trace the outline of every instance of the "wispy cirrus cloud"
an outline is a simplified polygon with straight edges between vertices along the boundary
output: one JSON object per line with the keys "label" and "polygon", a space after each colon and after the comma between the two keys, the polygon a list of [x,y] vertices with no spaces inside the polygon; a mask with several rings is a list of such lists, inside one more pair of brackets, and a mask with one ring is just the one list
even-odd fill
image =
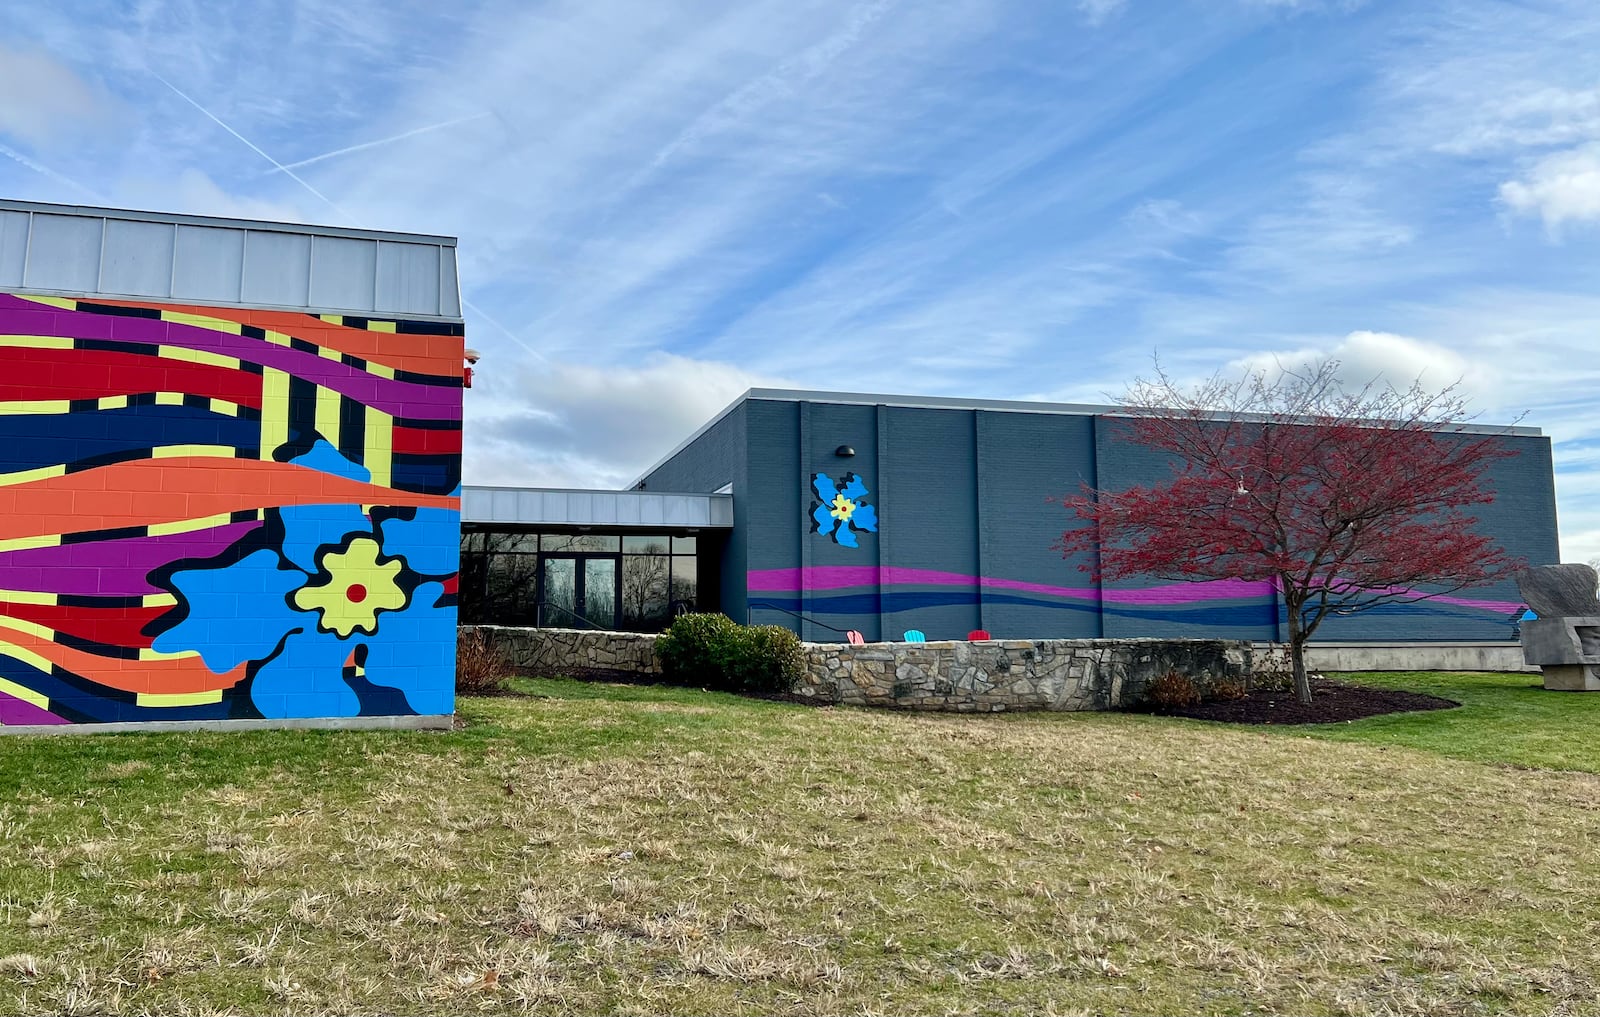
{"label": "wispy cirrus cloud", "polygon": [[[77,201],[89,190],[113,202],[269,218],[332,220],[459,235],[472,341],[487,354],[469,405],[469,478],[559,484],[624,481],[753,380],[832,388],[1099,400],[1148,367],[1150,353],[1200,374],[1262,353],[1331,352],[1400,372],[1429,364],[1473,378],[1485,413],[1527,416],[1556,437],[1565,533],[1575,553],[1600,553],[1600,522],[1567,497],[1597,477],[1583,404],[1593,385],[1584,351],[1600,345],[1590,293],[1600,250],[1586,180],[1600,125],[1600,13],[1584,0],[1455,0],[1433,5],[1105,0],[1053,6],[1002,0],[801,4],[764,0],[712,8],[692,1],[564,3],[286,0],[249,6],[89,0],[72,8],[22,0],[0,13],[0,46],[44,56],[118,111],[112,129],[51,133],[75,122],[71,86],[55,112],[20,109],[0,90],[1,188],[20,197]],[[161,84],[162,77],[209,112],[212,120]]]}

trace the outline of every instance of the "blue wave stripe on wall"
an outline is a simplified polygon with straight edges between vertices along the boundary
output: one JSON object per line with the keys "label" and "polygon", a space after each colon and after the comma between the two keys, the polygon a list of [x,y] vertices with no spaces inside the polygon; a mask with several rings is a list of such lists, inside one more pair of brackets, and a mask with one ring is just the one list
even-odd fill
{"label": "blue wave stripe on wall", "polygon": [[240,449],[245,455],[254,456],[259,446],[261,423],[189,406],[143,405],[110,410],[43,415],[0,415],[0,472],[8,473],[173,445],[219,445]]}

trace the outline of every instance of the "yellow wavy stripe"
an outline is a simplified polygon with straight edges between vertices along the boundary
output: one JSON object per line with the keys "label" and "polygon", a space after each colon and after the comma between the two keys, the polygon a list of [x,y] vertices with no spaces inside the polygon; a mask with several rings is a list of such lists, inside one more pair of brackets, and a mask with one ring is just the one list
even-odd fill
{"label": "yellow wavy stripe", "polygon": [[223,695],[223,689],[217,689],[191,693],[172,693],[168,694],[152,693],[136,693],[136,702],[138,706],[159,707],[174,707],[204,705],[221,702]]}
{"label": "yellow wavy stripe", "polygon": [[71,337],[24,335],[17,334],[0,335],[0,346],[29,348],[70,349],[74,347],[75,339]]}
{"label": "yellow wavy stripe", "polygon": [[[20,401],[0,402],[0,415],[47,415],[74,412],[73,402],[68,400],[28,400]],[[102,410],[127,408],[133,399],[153,395],[158,405],[183,405],[184,392],[160,392],[100,397],[95,400],[96,408]],[[239,416],[244,408],[239,404],[211,397],[209,408],[214,412],[231,416]]]}
{"label": "yellow wavy stripe", "polygon": [[158,345],[157,350],[160,357],[173,360],[232,369],[242,369],[244,363],[237,358],[207,351],[167,345]]}
{"label": "yellow wavy stripe", "polygon": [[[49,606],[54,606],[58,604],[59,593],[50,592],[8,590],[0,589],[0,602]],[[168,593],[147,594],[140,598],[140,606],[149,607],[162,607],[176,605],[176,596]]]}
{"label": "yellow wavy stripe", "polygon": [[[29,703],[42,709],[49,709],[49,701],[47,697],[35,691],[5,679],[0,679],[0,691],[15,698]],[[48,672],[48,666],[44,669]]]}
{"label": "yellow wavy stripe", "polygon": [[[210,516],[164,523],[151,524],[146,528],[151,536],[178,534],[225,525],[233,521],[230,514],[219,514]],[[256,518],[261,518],[259,509],[256,514]]]}
{"label": "yellow wavy stripe", "polygon": [[74,298],[69,298],[40,295],[33,295],[15,294],[21,299],[31,302],[66,310],[76,310],[78,301]]}
{"label": "yellow wavy stripe", "polygon": [[[0,615],[0,629],[8,629],[28,634],[42,640],[54,642],[57,634],[56,630],[35,622]],[[148,648],[140,648],[138,658],[142,661],[154,661],[180,659],[198,656],[197,651],[183,651],[168,653],[159,652]],[[1,640],[0,645],[7,645]]]}
{"label": "yellow wavy stripe", "polygon": [[[216,514],[207,516],[149,524],[146,528],[148,535],[159,536],[185,533],[211,528],[229,523],[232,519],[231,514]],[[62,540],[59,533],[0,540],[0,552],[59,546]],[[185,452],[175,451],[168,454],[174,456],[184,456]],[[261,510],[256,510],[255,518],[261,518]],[[187,446],[192,450],[206,446]],[[172,448],[186,448],[181,445]],[[229,456],[234,455],[230,449]],[[186,454],[196,454],[192,451]]]}
{"label": "yellow wavy stripe", "polygon": [[[151,449],[149,457],[153,459],[200,457],[238,459],[238,449],[232,446],[208,445],[172,445]],[[68,471],[66,464],[60,464],[0,475],[0,487],[23,485],[64,476]]]}
{"label": "yellow wavy stripe", "polygon": [[161,321],[184,324],[221,332],[235,334],[242,334],[242,323],[220,318],[177,311],[165,310],[161,312]]}

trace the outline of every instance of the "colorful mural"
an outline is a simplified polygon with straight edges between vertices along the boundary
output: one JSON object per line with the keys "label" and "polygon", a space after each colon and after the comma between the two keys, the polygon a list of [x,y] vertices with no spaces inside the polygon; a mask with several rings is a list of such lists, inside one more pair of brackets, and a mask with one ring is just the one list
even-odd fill
{"label": "colorful mural", "polygon": [[840,545],[852,548],[859,547],[856,531],[876,532],[878,524],[876,508],[863,502],[869,493],[865,485],[855,473],[846,473],[837,483],[827,473],[815,473],[812,478],[812,487],[817,500],[811,508],[811,531],[827,536]]}
{"label": "colorful mural", "polygon": [[0,294],[0,573],[0,725],[452,713],[459,520],[462,331],[459,324]]}

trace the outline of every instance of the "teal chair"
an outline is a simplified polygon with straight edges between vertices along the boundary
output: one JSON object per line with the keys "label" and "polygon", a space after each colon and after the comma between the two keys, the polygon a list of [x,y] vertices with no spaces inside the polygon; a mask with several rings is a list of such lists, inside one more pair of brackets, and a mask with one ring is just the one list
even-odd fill
{"label": "teal chair", "polygon": [[925,643],[926,639],[925,635],[921,630],[914,629],[903,632],[903,642],[912,643]]}

